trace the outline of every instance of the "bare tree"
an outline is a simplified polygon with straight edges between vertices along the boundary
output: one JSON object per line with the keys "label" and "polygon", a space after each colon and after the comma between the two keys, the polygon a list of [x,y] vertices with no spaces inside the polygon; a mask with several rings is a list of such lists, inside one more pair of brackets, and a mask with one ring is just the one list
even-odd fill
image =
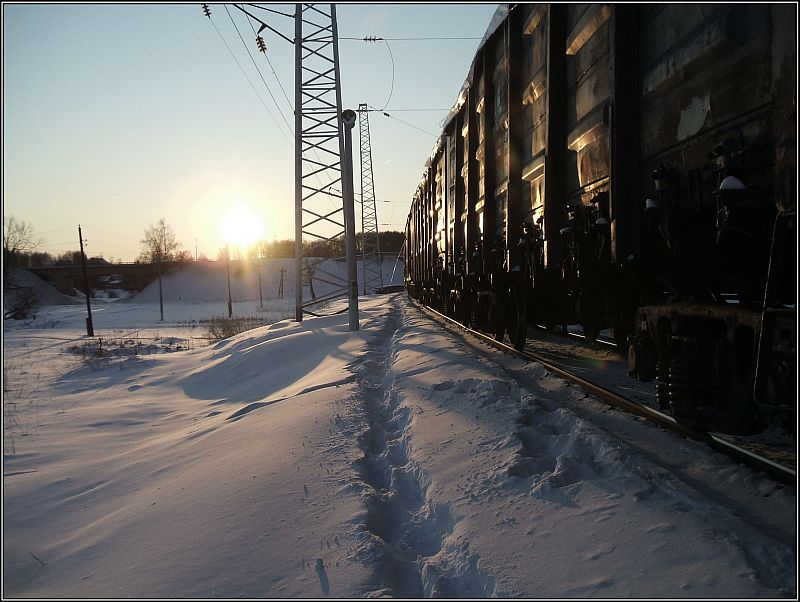
{"label": "bare tree", "polygon": [[19,267],[23,255],[30,261],[30,255],[40,243],[34,237],[32,224],[19,219],[14,216],[4,216],[3,247],[3,278],[4,292],[8,290],[9,296],[5,299],[3,318],[25,319],[30,314],[36,302],[36,295],[32,287],[24,285],[12,268]]}
{"label": "bare tree", "polygon": [[179,252],[180,245],[177,241],[173,230],[166,222],[163,217],[156,224],[152,224],[145,231],[145,238],[140,241],[143,248],[139,258],[146,262],[157,263],[158,267],[159,296],[160,308],[160,320],[164,322],[162,278],[162,262],[176,259]]}
{"label": "bare tree", "polygon": [[163,217],[155,224],[151,224],[145,231],[145,237],[141,240],[142,250],[140,254],[140,261],[151,263],[156,263],[175,260],[181,246],[177,241],[173,230],[166,222]]}
{"label": "bare tree", "polygon": [[4,216],[3,248],[4,256],[4,267],[12,266],[16,267],[22,254],[30,253],[39,245],[39,241],[35,240],[33,232],[33,228],[32,224],[19,219],[14,216]]}

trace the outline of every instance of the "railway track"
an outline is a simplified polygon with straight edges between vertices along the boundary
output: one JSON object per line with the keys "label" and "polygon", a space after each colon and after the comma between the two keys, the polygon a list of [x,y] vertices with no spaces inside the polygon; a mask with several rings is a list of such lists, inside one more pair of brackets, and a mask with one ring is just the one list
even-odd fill
{"label": "railway track", "polygon": [[716,450],[749,467],[767,474],[775,480],[796,487],[796,468],[763,456],[717,434],[692,429],[678,423],[671,417],[645,404],[621,395],[599,384],[581,376],[574,371],[557,364],[552,354],[545,355],[528,350],[520,351],[511,346],[496,340],[492,336],[465,326],[459,322],[412,299],[413,304],[451,330],[461,332],[466,332],[475,337],[500,350],[525,360],[540,363],[553,373],[584,388],[590,394],[614,407],[638,416],[687,438],[707,444]]}

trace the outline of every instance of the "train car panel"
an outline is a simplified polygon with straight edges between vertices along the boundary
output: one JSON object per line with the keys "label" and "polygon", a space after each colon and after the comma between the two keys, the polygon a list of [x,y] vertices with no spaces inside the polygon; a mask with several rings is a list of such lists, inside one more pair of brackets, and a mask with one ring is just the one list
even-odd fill
{"label": "train car panel", "polygon": [[757,428],[768,418],[789,426],[796,417],[796,5],[717,5],[523,4],[501,9],[478,50],[460,95],[426,168],[408,220],[409,292],[478,328],[522,347],[529,323],[563,328],[580,323],[589,338],[608,327],[619,345],[627,346],[632,376],[655,381],[659,404],[680,421],[734,432]]}
{"label": "train car panel", "polygon": [[597,195],[605,189],[602,185],[609,173],[608,144],[608,116],[611,82],[609,59],[610,53],[610,36],[609,17],[612,11],[608,5],[567,5],[568,34],[566,44],[567,59],[566,63],[567,75],[566,121],[568,156],[570,163],[575,167],[568,169],[566,186],[570,194],[571,201],[589,205]]}
{"label": "train car panel", "polygon": [[[526,183],[522,199],[522,218],[524,223],[528,225],[530,231],[541,231],[544,220],[544,168],[546,145],[547,121],[546,89],[547,85],[547,26],[548,22],[546,5],[536,5],[531,8],[523,28],[523,56],[522,75],[525,85],[522,91],[523,121],[523,134],[522,157],[523,161],[522,176]],[[539,234],[537,241],[542,239]]]}

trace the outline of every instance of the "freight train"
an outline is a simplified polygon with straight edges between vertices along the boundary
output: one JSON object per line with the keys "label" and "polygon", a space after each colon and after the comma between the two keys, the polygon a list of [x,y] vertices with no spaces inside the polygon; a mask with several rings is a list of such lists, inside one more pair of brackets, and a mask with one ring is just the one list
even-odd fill
{"label": "freight train", "polygon": [[406,225],[405,278],[409,296],[521,349],[530,328],[539,325],[559,331],[578,323],[590,339],[606,330],[627,351],[629,372],[636,379],[655,382],[658,406],[683,423],[724,432],[747,433],[775,423],[796,431],[796,132],[796,4],[501,4],[474,58],[469,73],[431,154],[414,196]]}

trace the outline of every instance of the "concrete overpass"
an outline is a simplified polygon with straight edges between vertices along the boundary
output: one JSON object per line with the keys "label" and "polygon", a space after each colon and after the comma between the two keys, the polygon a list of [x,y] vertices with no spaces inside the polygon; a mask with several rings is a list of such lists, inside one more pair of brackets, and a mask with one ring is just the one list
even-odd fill
{"label": "concrete overpass", "polygon": [[[158,263],[130,263],[126,264],[87,264],[86,268],[90,289],[121,288],[130,291],[138,291],[157,278],[158,272]],[[66,266],[47,266],[24,268],[56,287],[62,293],[71,295],[74,288],[83,291],[84,286],[82,266],[68,265]],[[162,272],[166,273],[180,263],[172,261],[162,263]],[[113,277],[118,277],[113,280],[113,284],[109,284],[107,280]]]}

